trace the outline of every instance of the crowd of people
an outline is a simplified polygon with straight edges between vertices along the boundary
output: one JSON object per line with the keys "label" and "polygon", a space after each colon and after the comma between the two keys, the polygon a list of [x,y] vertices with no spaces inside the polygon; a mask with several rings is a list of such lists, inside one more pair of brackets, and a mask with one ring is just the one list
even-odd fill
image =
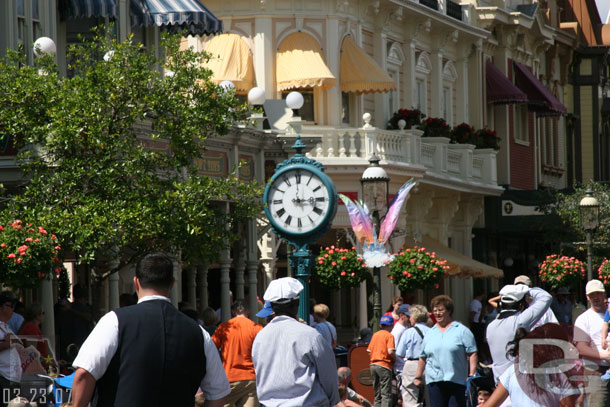
{"label": "crowd of people", "polygon": [[[280,278],[270,282],[253,322],[247,301],[239,298],[231,303],[232,318],[218,325],[218,311],[207,309],[200,314],[186,303],[175,308],[168,297],[174,282],[172,260],[164,254],[154,253],[139,261],[134,279],[137,296],[121,296],[121,307],[104,315],[94,326],[91,311],[77,286],[74,304],[59,304],[60,323],[71,328],[69,341],[75,352],[65,345],[63,351],[75,371],[71,406],[232,406],[241,407],[320,406],[357,407],[430,406],[435,407],[574,406],[593,407],[609,405],[610,355],[607,338],[610,319],[604,284],[597,280],[588,281],[584,290],[590,306],[587,310],[575,306],[566,287],[553,294],[533,285],[530,278],[522,275],[496,293],[475,292],[466,324],[454,319],[454,301],[446,294],[432,298],[429,309],[419,304],[408,304],[398,295],[379,322],[378,331],[364,330],[356,345],[366,346],[373,397],[370,401],[353,389],[351,368],[337,365],[334,351],[339,341],[336,327],[329,321],[330,311],[326,304],[311,304],[310,322],[300,320],[297,315],[302,284],[292,277]],[[11,291],[0,292],[0,390],[3,406],[36,406],[25,398],[8,398],[20,385],[19,349],[30,346],[37,350],[41,363],[50,363],[49,350],[40,329],[45,313],[39,304],[32,304],[20,313],[15,311],[19,301]]]}

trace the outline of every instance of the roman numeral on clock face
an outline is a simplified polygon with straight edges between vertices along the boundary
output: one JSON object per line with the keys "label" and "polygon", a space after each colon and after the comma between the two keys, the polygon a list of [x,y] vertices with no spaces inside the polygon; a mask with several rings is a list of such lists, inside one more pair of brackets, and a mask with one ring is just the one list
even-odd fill
{"label": "roman numeral on clock face", "polygon": [[313,210],[315,213],[319,215],[322,214],[323,210],[322,212],[322,209],[315,207],[314,206]]}
{"label": "roman numeral on clock face", "polygon": [[276,199],[275,201],[274,199],[272,203],[275,204],[282,204],[283,201],[280,199]]}
{"label": "roman numeral on clock face", "polygon": [[301,218],[298,218],[297,220],[297,224],[298,228],[302,228],[302,225]]}
{"label": "roman numeral on clock face", "polygon": [[292,216],[289,215],[286,219],[285,224],[289,226],[290,225],[292,220]]}
{"label": "roman numeral on clock face", "polygon": [[279,209],[276,213],[277,217],[279,217],[283,216],[284,212],[285,214],[285,210],[286,209],[283,208]]}
{"label": "roman numeral on clock face", "polygon": [[300,171],[296,171],[295,176],[295,182],[298,184],[300,184],[301,180],[301,175]]}
{"label": "roman numeral on clock face", "polygon": [[325,198],[323,197],[317,197],[314,199],[318,202],[324,202],[325,200]]}

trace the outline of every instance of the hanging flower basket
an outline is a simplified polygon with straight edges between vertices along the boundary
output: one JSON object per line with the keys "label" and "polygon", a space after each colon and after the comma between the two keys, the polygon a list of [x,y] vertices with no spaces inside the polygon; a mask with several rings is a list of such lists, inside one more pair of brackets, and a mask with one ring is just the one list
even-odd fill
{"label": "hanging flower basket", "polygon": [[405,120],[405,128],[409,129],[415,126],[419,126],[424,118],[427,117],[420,110],[416,109],[400,109],[394,113],[390,120],[388,122],[387,128],[391,130],[398,130],[399,128],[398,122],[401,120]]}
{"label": "hanging flower basket", "polygon": [[5,285],[17,288],[27,288],[34,287],[52,271],[59,273],[61,264],[59,256],[61,248],[55,235],[49,233],[42,227],[24,223],[20,220],[15,220],[8,224],[0,225],[0,280]]}
{"label": "hanging flower basket", "polygon": [[425,289],[434,287],[438,287],[440,281],[449,267],[446,260],[439,259],[434,252],[428,252],[425,248],[416,246],[395,254],[394,261],[388,265],[389,269],[388,276],[394,285],[398,285],[401,291],[411,291],[417,289]]}
{"label": "hanging flower basket", "polygon": [[474,137],[476,148],[492,148],[497,150],[501,149],[499,144],[501,140],[498,136],[496,131],[490,129],[481,129],[476,131]]}
{"label": "hanging flower basket", "polygon": [[319,255],[315,260],[315,271],[321,283],[325,286],[332,289],[339,289],[345,287],[359,287],[361,282],[368,278],[370,274],[369,270],[364,264],[361,257],[356,252],[354,247],[351,249],[338,248],[331,246],[320,251]]}
{"label": "hanging flower basket", "polygon": [[440,118],[434,118],[430,117],[425,120],[419,127],[425,132],[422,137],[442,137],[451,138],[451,129],[444,119]]}
{"label": "hanging flower basket", "polygon": [[465,123],[462,123],[452,129],[451,134],[451,139],[452,143],[465,144],[475,144],[475,132],[473,128],[469,124]]}
{"label": "hanging flower basket", "polygon": [[557,254],[553,254],[546,257],[546,259],[540,264],[539,271],[539,276],[542,282],[547,284],[554,288],[565,287],[569,287],[574,285],[581,281],[585,278],[585,269],[583,262],[573,257],[564,256],[560,256]]}
{"label": "hanging flower basket", "polygon": [[600,280],[605,285],[609,285],[610,283],[610,261],[607,259],[605,259],[600,266],[598,270],[599,281]]}

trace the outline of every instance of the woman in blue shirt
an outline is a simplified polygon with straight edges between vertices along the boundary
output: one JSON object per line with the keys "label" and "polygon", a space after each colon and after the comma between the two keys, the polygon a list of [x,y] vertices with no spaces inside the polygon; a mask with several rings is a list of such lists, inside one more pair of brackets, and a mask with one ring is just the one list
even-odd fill
{"label": "woman in blue shirt", "polygon": [[429,392],[431,407],[453,407],[464,406],[466,402],[465,394],[467,377],[475,375],[477,363],[477,350],[474,337],[471,331],[462,324],[452,319],[452,315],[454,307],[452,299],[445,295],[440,295],[433,298],[431,302],[432,311],[437,322],[424,337],[421,354],[419,358],[418,367],[414,384],[418,386],[422,385],[422,378],[425,368],[425,379]]}

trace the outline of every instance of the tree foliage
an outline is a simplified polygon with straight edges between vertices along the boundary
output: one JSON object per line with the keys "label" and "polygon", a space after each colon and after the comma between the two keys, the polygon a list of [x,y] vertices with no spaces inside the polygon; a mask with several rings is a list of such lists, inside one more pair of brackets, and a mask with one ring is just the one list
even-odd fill
{"label": "tree foliage", "polygon": [[[564,242],[569,244],[576,241],[584,242],[586,236],[580,224],[579,202],[585,195],[586,189],[591,189],[594,195],[600,204],[599,227],[594,235],[594,241],[602,243],[594,245],[594,252],[599,258],[593,262],[600,265],[599,259],[610,256],[610,222],[610,186],[602,183],[591,182],[575,187],[573,191],[560,191],[555,194],[555,204],[546,207],[546,211],[554,211],[560,216],[564,224],[564,228],[565,234],[561,237]],[[583,244],[574,246],[575,252],[580,257],[586,256],[586,248]]]}
{"label": "tree foliage", "polygon": [[[160,250],[183,254],[183,258],[193,262],[213,258],[232,237],[227,226],[256,214],[260,209],[260,190],[255,184],[243,184],[234,173],[225,178],[209,178],[199,174],[197,163],[202,157],[204,139],[225,135],[233,122],[244,115],[246,107],[240,106],[233,92],[227,92],[210,81],[211,72],[201,67],[208,55],[180,49],[180,38],[167,36],[162,39],[166,57],[156,58],[141,45],[130,40],[118,42],[97,29],[94,38],[70,49],[69,54],[71,77],[60,76],[51,55],[40,58],[36,67],[26,65],[23,54],[12,52],[0,64],[0,130],[2,137],[11,137],[19,151],[18,162],[28,180],[4,209],[16,217],[41,225],[53,231],[81,262],[94,263],[105,257],[119,257],[123,263],[132,261],[145,252]],[[231,202],[231,210],[224,214],[222,207],[226,201]],[[163,75],[161,68],[174,75]]]}

